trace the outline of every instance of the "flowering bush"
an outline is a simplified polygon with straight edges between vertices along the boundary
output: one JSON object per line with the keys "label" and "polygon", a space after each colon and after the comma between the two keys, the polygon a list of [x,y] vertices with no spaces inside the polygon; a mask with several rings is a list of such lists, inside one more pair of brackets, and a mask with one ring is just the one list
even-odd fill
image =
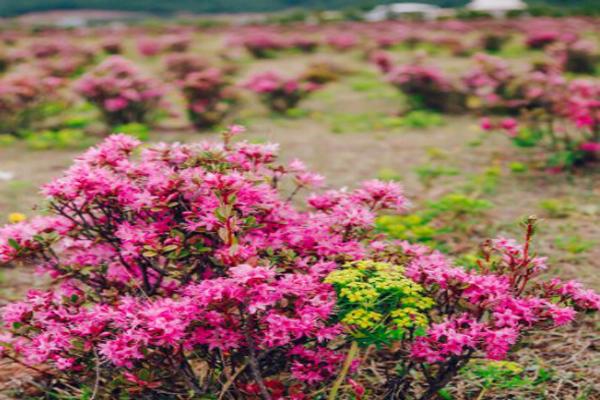
{"label": "flowering bush", "polygon": [[582,74],[591,74],[595,73],[599,58],[597,49],[593,42],[582,40],[571,43],[558,43],[549,48],[548,52],[555,61],[556,59],[564,71]]}
{"label": "flowering bush", "polygon": [[[296,211],[288,200],[279,197],[276,183],[289,174],[298,189],[321,183],[322,177],[309,172],[298,160],[287,166],[275,166],[274,145],[230,144],[229,137],[241,130],[236,126],[226,133],[226,144],[160,145],[142,151],[139,162],[130,156],[140,144],[127,136],[112,136],[100,146],[87,152],[63,177],[44,187],[53,215],[5,227],[0,234],[0,262],[24,259],[65,283],[57,290],[47,292],[31,291],[25,300],[5,307],[2,320],[12,336],[3,336],[6,356],[21,357],[29,365],[47,364],[67,381],[92,385],[99,372],[103,390],[127,390],[153,394],[157,390],[192,390],[198,394],[226,391],[222,383],[234,376],[235,391],[252,394],[253,383],[263,395],[273,385],[285,383],[293,398],[307,398],[300,394],[334,376],[340,353],[327,349],[326,342],[340,333],[339,326],[327,324],[335,302],[335,294],[322,279],[340,263],[358,259],[370,252],[367,240],[376,210],[402,207],[405,201],[397,186],[370,181],[353,192],[333,192],[309,198],[312,211]],[[197,368],[205,362],[208,369],[201,386]],[[286,370],[292,374],[288,379],[278,375]],[[319,361],[310,361],[310,354],[319,355]]]}
{"label": "flowering bush", "polygon": [[161,50],[168,52],[183,52],[187,51],[190,46],[192,41],[192,37],[188,34],[184,33],[179,33],[175,34],[164,35],[161,39]]}
{"label": "flowering bush", "polygon": [[53,94],[60,83],[59,79],[51,77],[46,77],[42,76],[38,73],[25,72],[15,73],[17,72],[6,75],[0,79],[0,133],[16,134],[31,127],[35,122],[39,122],[43,117],[41,114],[41,108],[50,101],[58,96]]}
{"label": "flowering bush", "polygon": [[544,31],[534,30],[526,37],[526,44],[529,48],[534,49],[542,49],[550,44],[554,43],[560,39],[560,33],[553,31]]}
{"label": "flowering bush", "polygon": [[316,39],[301,35],[291,37],[289,40],[289,46],[293,48],[297,49],[305,53],[311,53],[317,50],[319,43]]}
{"label": "flowering bush", "polygon": [[213,68],[208,68],[202,71],[189,73],[185,78],[181,84],[183,92],[188,104],[188,114],[194,126],[200,129],[212,126],[220,122],[232,108],[237,99],[236,93],[223,77],[222,73],[219,69]]}
{"label": "flowering bush", "polygon": [[596,82],[581,80],[575,80],[569,83],[559,76],[537,73],[533,73],[530,80],[524,87],[530,110],[525,110],[518,120],[510,118],[497,122],[486,117],[481,126],[486,130],[501,129],[519,147],[538,147],[542,152],[546,167],[555,172],[597,161],[600,155],[600,85]]}
{"label": "flowering bush", "polygon": [[459,89],[438,70],[436,68],[425,66],[417,62],[393,68],[387,76],[388,81],[398,88],[409,97],[412,108],[425,108],[445,112],[459,112],[464,110],[464,96]]}
{"label": "flowering bush", "polygon": [[263,101],[272,111],[279,112],[284,112],[297,106],[300,101],[316,90],[320,88],[320,85],[310,82],[305,82],[294,79],[286,79],[274,72],[267,72],[254,75],[245,85],[245,87],[260,95]]}
{"label": "flowering bush", "polygon": [[131,62],[120,56],[111,56],[78,80],[75,87],[78,93],[98,107],[107,123],[112,126],[134,122],[146,122],[151,119],[161,103],[162,90],[158,82],[146,76]]}
{"label": "flowering bush", "polygon": [[281,35],[267,31],[256,31],[254,32],[248,32],[246,35],[239,39],[240,44],[255,58],[267,58],[272,56],[274,52],[286,48],[288,44]]}
{"label": "flowering bush", "polygon": [[386,74],[392,71],[393,67],[393,60],[391,56],[388,52],[381,50],[376,50],[371,52],[370,52],[368,56],[368,60],[376,66],[382,73]]}
{"label": "flowering bush", "polygon": [[122,38],[116,36],[112,36],[106,38],[101,41],[100,46],[105,53],[109,54],[120,54],[123,52],[122,43]]}
{"label": "flowering bush", "polygon": [[58,38],[54,40],[41,40],[33,42],[28,48],[28,52],[25,57],[34,59],[33,63],[47,75],[59,77],[69,77],[77,74],[83,71],[83,69],[94,61],[95,55],[94,49],[83,45],[77,45],[63,38]]}
{"label": "flowering bush", "polygon": [[488,52],[497,52],[501,50],[504,45],[510,38],[510,37],[502,33],[490,32],[486,32],[480,39],[482,49]]}
{"label": "flowering bush", "polygon": [[138,52],[142,55],[147,57],[151,57],[156,55],[160,53],[163,49],[163,44],[159,38],[151,37],[142,37],[137,40],[136,44]]}
{"label": "flowering bush", "polygon": [[473,108],[482,108],[495,111],[510,111],[515,110],[524,105],[524,103],[513,73],[506,62],[500,58],[481,53],[474,55],[475,67],[462,76],[462,80],[467,92],[469,99],[468,105]]}
{"label": "flowering bush", "polygon": [[[478,261],[478,270],[469,272],[452,266],[439,254],[430,252],[420,245],[402,245],[406,254],[413,259],[406,264],[404,274],[423,289],[410,292],[417,298],[421,295],[433,300],[420,303],[422,312],[427,310],[425,318],[429,321],[425,334],[416,328],[406,329],[403,333],[405,346],[396,352],[400,358],[399,374],[389,388],[388,395],[392,398],[401,398],[404,393],[420,393],[419,399],[434,398],[437,392],[477,353],[491,360],[501,360],[526,332],[539,328],[546,329],[566,324],[573,320],[576,310],[597,310],[600,306],[600,296],[584,289],[575,282],[562,282],[557,279],[542,281],[536,278],[546,267],[544,258],[532,255],[531,242],[535,227],[535,220],[529,219],[526,224],[526,234],[524,246],[506,238],[499,238],[487,243],[482,259]],[[425,388],[415,390],[415,384],[419,384],[414,377],[417,372],[422,373],[425,378]]]}
{"label": "flowering bush", "polygon": [[194,54],[182,53],[173,53],[167,55],[165,58],[165,69],[167,74],[173,79],[177,81],[183,81],[187,75],[193,72],[199,72],[209,67],[208,61]]}
{"label": "flowering bush", "polygon": [[[347,384],[358,398],[366,393],[363,385],[349,376],[360,371],[360,358],[394,359],[398,364],[397,372],[387,371],[385,385],[372,390],[396,399],[415,394],[421,399],[430,399],[475,355],[500,360],[518,343],[521,336],[537,327],[546,329],[570,323],[578,310],[599,309],[600,297],[575,282],[543,281],[535,277],[545,269],[545,260],[532,254],[533,221],[529,221],[524,245],[502,238],[489,242],[476,272],[452,266],[444,256],[420,245],[391,241],[373,232],[375,214],[384,209],[399,211],[407,204],[397,185],[370,180],[354,190],[329,191],[309,196],[305,212],[294,208],[290,199],[302,188],[322,184],[322,176],[311,173],[297,159],[286,166],[275,164],[275,146],[231,142],[232,137],[243,129],[235,126],[224,132],[224,144],[161,144],[138,151],[139,141],[117,134],[81,156],[64,176],[43,187],[51,214],[0,228],[0,263],[32,263],[62,284],[51,291],[30,290],[25,299],[2,308],[2,356],[34,368],[67,393],[75,387],[87,387],[102,398],[128,394],[143,398],[169,392],[192,398],[213,394],[266,399],[310,399],[325,391],[334,400]],[[296,183],[291,195],[280,196],[279,184],[286,175]],[[380,349],[361,355],[361,346],[377,343]]]}
{"label": "flowering bush", "polygon": [[340,51],[346,51],[352,49],[358,45],[359,41],[357,36],[351,33],[346,33],[339,32],[329,35],[326,39],[327,44],[334,49]]}
{"label": "flowering bush", "polygon": [[0,47],[0,73],[4,73],[9,67],[11,62],[9,55],[3,47]]}
{"label": "flowering bush", "polygon": [[317,62],[311,63],[301,75],[300,80],[314,83],[320,85],[336,81],[342,76],[349,73],[349,71],[340,65],[330,62],[326,62]]}

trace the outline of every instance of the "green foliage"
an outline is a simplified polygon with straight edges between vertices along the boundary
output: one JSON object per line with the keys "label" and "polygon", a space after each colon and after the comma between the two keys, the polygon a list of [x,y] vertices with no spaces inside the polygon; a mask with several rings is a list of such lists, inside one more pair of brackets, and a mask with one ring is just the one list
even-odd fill
{"label": "green foliage", "polygon": [[493,166],[485,169],[482,173],[471,176],[465,185],[463,189],[464,192],[469,193],[473,196],[477,196],[481,194],[493,194],[498,186],[502,170],[497,166]]}
{"label": "green foliage", "polygon": [[0,134],[0,146],[7,146],[12,144],[16,142],[17,138],[13,135],[7,134]]}
{"label": "green foliage", "polygon": [[526,165],[520,162],[513,162],[509,164],[509,168],[513,173],[518,174],[522,173],[527,172],[528,168]]}
{"label": "green foliage", "polygon": [[149,137],[150,130],[148,126],[144,124],[135,122],[133,123],[123,124],[116,127],[112,130],[116,133],[121,133],[133,136],[142,141],[148,141]]}
{"label": "green foliage", "polygon": [[57,149],[64,148],[84,148],[89,146],[92,144],[92,140],[86,136],[82,130],[64,128],[66,129],[52,130],[47,130],[39,132],[28,132],[23,134],[23,138],[29,147],[35,150]]}
{"label": "green foliage", "polygon": [[571,203],[565,200],[557,199],[545,199],[540,202],[539,206],[545,213],[549,218],[566,218],[570,216],[575,210],[575,206]]}
{"label": "green foliage", "polygon": [[450,193],[437,200],[426,202],[422,208],[414,213],[406,215],[387,215],[379,217],[376,222],[377,229],[395,238],[422,243],[446,252],[452,252],[449,237],[463,236],[471,230],[472,226],[478,223],[488,210],[492,207],[492,203],[486,200],[475,198],[459,193]]}
{"label": "green foliage", "polygon": [[574,255],[583,253],[593,248],[596,243],[592,241],[586,240],[577,234],[573,236],[559,237],[555,239],[555,245],[560,249]]}
{"label": "green foliage", "polygon": [[454,176],[458,175],[460,171],[457,168],[437,165],[425,164],[415,168],[414,170],[418,177],[420,182],[427,188],[430,188],[436,179],[445,176]]}
{"label": "green foliage", "polygon": [[301,118],[307,117],[310,113],[310,111],[305,109],[295,107],[289,109],[285,111],[285,116],[287,117],[296,119]]}
{"label": "green foliage", "polygon": [[336,113],[334,114],[328,114],[324,117],[330,122],[330,128],[333,133],[353,133],[364,132],[387,131],[393,131],[403,126],[402,119],[397,117],[388,117],[380,113]]}
{"label": "green foliage", "polygon": [[516,136],[512,137],[512,140],[515,145],[526,148],[535,146],[544,138],[544,134],[542,131],[525,127],[518,130]]}
{"label": "green foliage", "polygon": [[474,360],[468,364],[466,368],[462,371],[462,375],[468,380],[475,381],[482,387],[485,392],[490,392],[497,389],[504,390],[516,389],[520,388],[531,389],[548,381],[553,377],[551,372],[537,365],[526,368],[515,362],[507,361]]}
{"label": "green foliage", "polygon": [[443,125],[445,121],[442,115],[436,112],[425,110],[414,110],[409,112],[401,118],[401,126],[420,129]]}
{"label": "green foliage", "polygon": [[384,181],[395,181],[397,182],[402,180],[402,176],[395,171],[395,170],[388,168],[384,168],[380,169],[377,175],[377,179]]}

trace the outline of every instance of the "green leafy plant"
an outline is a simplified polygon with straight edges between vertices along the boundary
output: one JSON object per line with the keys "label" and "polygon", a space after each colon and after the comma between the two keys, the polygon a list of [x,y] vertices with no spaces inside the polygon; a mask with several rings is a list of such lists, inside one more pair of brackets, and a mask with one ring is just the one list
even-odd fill
{"label": "green leafy plant", "polygon": [[580,254],[585,252],[589,250],[595,246],[596,242],[583,239],[580,235],[575,235],[573,236],[559,237],[555,239],[555,244],[558,248],[571,254]]}
{"label": "green leafy plant", "polygon": [[442,115],[436,112],[425,110],[414,110],[409,112],[401,118],[401,125],[407,127],[412,128],[421,129],[443,125],[445,121]]}
{"label": "green leafy plant", "polygon": [[423,295],[423,287],[404,276],[404,266],[366,260],[346,264],[343,268],[330,273],[324,281],[333,285],[337,294],[337,317],[346,328],[352,340],[342,371],[332,387],[327,400],[337,400],[337,394],[349,371],[352,363],[358,356],[360,347],[386,344],[405,339],[410,339],[425,335],[428,324],[427,310],[433,307],[434,300]]}
{"label": "green leafy plant", "polygon": [[28,132],[23,134],[23,138],[29,147],[36,150],[56,149],[65,148],[84,148],[92,144],[93,140],[85,135],[86,134],[82,130],[63,128],[65,129],[53,130],[47,130],[39,132]]}
{"label": "green leafy plant", "polygon": [[516,362],[506,361],[476,360],[472,360],[465,368],[462,372],[463,377],[481,387],[481,390],[477,398],[482,400],[486,395],[491,396],[494,391],[502,390],[504,392],[517,389],[529,391],[544,383],[552,379],[552,372],[537,365],[529,367],[525,367]]}
{"label": "green leafy plant", "polygon": [[149,140],[149,134],[150,130],[148,126],[142,123],[137,123],[133,123],[123,124],[118,126],[114,128],[114,132],[118,133],[122,133],[133,136],[140,140],[145,141]]}
{"label": "green leafy plant", "polygon": [[566,218],[570,216],[575,210],[575,206],[570,202],[566,200],[558,199],[545,199],[540,202],[539,206],[549,218]]}
{"label": "green leafy plant", "polygon": [[460,193],[450,193],[435,201],[427,201],[421,210],[407,215],[385,215],[378,218],[376,223],[378,230],[396,238],[425,244],[446,252],[454,252],[452,244],[461,242],[465,236],[471,234],[474,228],[485,216],[486,211],[492,207],[492,203],[486,200],[474,198]]}
{"label": "green leafy plant", "polygon": [[460,171],[457,168],[437,165],[425,164],[418,167],[414,170],[418,177],[420,182],[427,188],[430,188],[432,185],[438,178],[446,176],[454,176],[458,175]]}
{"label": "green leafy plant", "polygon": [[381,168],[377,174],[377,178],[384,181],[400,181],[402,180],[402,176],[393,169],[387,168]]}

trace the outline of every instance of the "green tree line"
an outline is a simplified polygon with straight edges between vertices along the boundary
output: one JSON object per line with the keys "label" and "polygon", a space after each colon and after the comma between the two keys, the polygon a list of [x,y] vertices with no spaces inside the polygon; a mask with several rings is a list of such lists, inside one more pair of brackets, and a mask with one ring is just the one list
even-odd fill
{"label": "green tree line", "polygon": [[[330,9],[365,9],[378,4],[398,2],[393,0],[384,1],[370,0],[234,0],[96,0],[0,0],[0,16],[12,16],[30,12],[53,10],[93,9],[131,11],[144,11],[153,13],[166,14],[179,12],[210,13],[261,12],[276,11],[294,8],[303,8],[319,10]],[[600,0],[533,0],[528,2],[533,5],[540,4],[559,7],[572,7],[596,9],[600,9]],[[446,7],[459,7],[466,4],[468,0],[415,0]]]}

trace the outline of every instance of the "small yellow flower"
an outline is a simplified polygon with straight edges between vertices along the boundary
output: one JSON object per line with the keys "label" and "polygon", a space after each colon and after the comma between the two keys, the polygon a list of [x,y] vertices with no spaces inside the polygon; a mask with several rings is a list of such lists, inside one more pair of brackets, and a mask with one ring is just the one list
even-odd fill
{"label": "small yellow flower", "polygon": [[475,109],[480,107],[483,105],[481,100],[478,97],[474,96],[469,96],[467,99],[467,107],[471,109]]}
{"label": "small yellow flower", "polygon": [[422,327],[427,325],[427,317],[421,313],[417,310],[412,308],[404,308],[402,309],[398,309],[393,311],[390,315],[393,319],[393,321],[397,326],[399,328],[407,328],[413,326],[420,326]]}
{"label": "small yellow flower", "polygon": [[23,221],[26,219],[26,215],[21,213],[15,212],[14,213],[10,213],[8,216],[8,219],[9,223],[18,223]]}
{"label": "small yellow flower", "polygon": [[360,282],[351,282],[344,288],[340,292],[340,296],[347,298],[350,302],[354,303],[358,303],[367,304],[374,301],[379,297],[379,293],[370,285],[368,283]]}
{"label": "small yellow flower", "polygon": [[367,329],[372,327],[376,325],[382,319],[382,315],[376,312],[363,309],[359,308],[352,311],[345,316],[342,321],[348,325],[355,325],[363,329]]}
{"label": "small yellow flower", "polygon": [[501,370],[504,370],[516,375],[522,373],[524,369],[521,365],[515,362],[505,361],[490,361],[488,365],[495,367]]}

